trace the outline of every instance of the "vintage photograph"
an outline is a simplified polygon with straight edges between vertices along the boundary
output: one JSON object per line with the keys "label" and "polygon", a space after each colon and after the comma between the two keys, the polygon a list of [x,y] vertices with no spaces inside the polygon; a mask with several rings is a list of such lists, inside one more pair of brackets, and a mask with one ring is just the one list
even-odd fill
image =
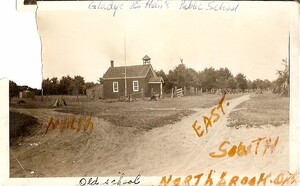
{"label": "vintage photograph", "polygon": [[[295,184],[295,177],[288,173],[289,169],[290,86],[291,42],[289,4],[256,4],[251,7],[240,4],[236,12],[209,12],[169,10],[165,11],[144,10],[138,11],[120,11],[114,15],[109,11],[48,11],[38,10],[37,15],[37,26],[42,46],[43,79],[41,89],[35,89],[9,81],[9,157],[11,178],[44,177],[118,176],[122,174],[142,180],[146,176],[161,176],[161,184],[173,184],[177,183],[195,185],[198,179],[200,185],[217,183],[222,176],[233,184],[266,182],[271,184],[281,172],[285,179],[280,182]],[[232,176],[239,176],[233,180]],[[209,177],[219,178],[214,180]]]}

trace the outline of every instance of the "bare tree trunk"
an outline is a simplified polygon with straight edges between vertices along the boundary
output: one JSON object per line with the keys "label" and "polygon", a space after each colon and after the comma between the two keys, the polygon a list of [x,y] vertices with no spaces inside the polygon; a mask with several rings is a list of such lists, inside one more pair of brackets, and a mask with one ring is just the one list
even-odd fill
{"label": "bare tree trunk", "polygon": [[41,102],[43,102],[43,87],[41,90]]}
{"label": "bare tree trunk", "polygon": [[79,101],[78,94],[78,89],[76,89],[76,93],[77,101]]}

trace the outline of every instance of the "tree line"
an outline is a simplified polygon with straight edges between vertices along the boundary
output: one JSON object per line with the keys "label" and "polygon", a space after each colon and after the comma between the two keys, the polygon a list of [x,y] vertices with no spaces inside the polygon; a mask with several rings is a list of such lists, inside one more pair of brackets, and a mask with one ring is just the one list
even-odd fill
{"label": "tree line", "polygon": [[19,96],[19,92],[23,91],[28,90],[35,93],[35,95],[39,95],[41,94],[41,90],[32,88],[28,86],[20,86],[18,85],[14,82],[10,80],[9,81],[9,96],[10,98],[14,97],[18,97]]}
{"label": "tree line", "polygon": [[[209,91],[213,89],[232,90],[239,90],[243,91],[249,89],[271,90],[275,93],[282,95],[288,95],[289,85],[289,65],[287,60],[282,60],[283,62],[284,70],[277,70],[278,78],[274,81],[257,79],[252,81],[247,79],[245,75],[239,72],[235,77],[228,68],[224,68],[214,69],[213,67],[207,68],[201,71],[197,71],[192,68],[188,68],[182,62],[166,74],[163,70],[155,71],[157,76],[161,76],[164,80],[164,92],[169,93],[171,89],[175,87],[179,88],[188,87],[186,88],[192,87],[200,89],[204,91]],[[86,82],[82,76],[77,75],[72,77],[68,75],[69,76],[63,76],[59,79],[55,77],[44,79],[42,82],[43,95],[79,95],[86,94],[86,89],[90,88],[98,84],[93,82]],[[10,97],[18,96],[20,91],[27,90],[33,91],[37,95],[41,95],[41,90],[31,88],[27,86],[18,86],[15,82],[11,81],[9,83]],[[101,82],[101,78],[99,78],[98,82]]]}
{"label": "tree line", "polygon": [[43,95],[75,95],[86,94],[86,89],[87,89],[96,85],[97,85],[97,83],[91,82],[85,82],[84,77],[77,75],[73,77],[69,76],[64,76],[59,79],[57,77],[47,78],[42,81],[42,90],[40,89],[34,89],[30,87],[26,86],[20,86],[18,85],[14,82],[10,80],[9,83],[9,96],[12,97],[17,97],[19,94],[19,92],[27,90],[31,91],[35,93],[35,95],[41,95],[43,89]]}
{"label": "tree line", "polygon": [[163,77],[164,81],[164,91],[169,92],[172,88],[177,87],[179,88],[186,87],[202,88],[203,91],[209,91],[213,89],[234,89],[232,90],[238,89],[242,91],[249,89],[262,89],[260,90],[272,89],[275,83],[265,79],[266,80],[257,79],[253,81],[247,79],[244,74],[240,73],[234,76],[228,68],[223,68],[215,69],[212,67],[206,68],[202,71],[197,71],[191,68],[187,68],[185,64],[181,63],[172,70],[170,70],[167,75],[163,70],[157,71],[156,72],[157,75]]}
{"label": "tree line", "polygon": [[85,82],[84,77],[77,75],[73,77],[69,76],[63,76],[59,79],[56,77],[48,78],[43,80],[42,83],[42,87],[44,95],[78,95],[85,94],[87,89],[96,85],[96,83],[92,82]]}

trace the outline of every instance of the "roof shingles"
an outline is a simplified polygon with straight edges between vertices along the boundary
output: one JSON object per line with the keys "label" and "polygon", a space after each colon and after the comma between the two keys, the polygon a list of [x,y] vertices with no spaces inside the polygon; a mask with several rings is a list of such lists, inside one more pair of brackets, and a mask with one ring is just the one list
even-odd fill
{"label": "roof shingles", "polygon": [[[126,77],[130,78],[137,77],[142,78],[140,77],[145,77],[150,69],[151,69],[151,65],[135,65],[133,66],[126,66]],[[121,66],[119,67],[110,67],[107,71],[103,76],[103,79],[116,78],[124,78],[125,76],[125,66]]]}

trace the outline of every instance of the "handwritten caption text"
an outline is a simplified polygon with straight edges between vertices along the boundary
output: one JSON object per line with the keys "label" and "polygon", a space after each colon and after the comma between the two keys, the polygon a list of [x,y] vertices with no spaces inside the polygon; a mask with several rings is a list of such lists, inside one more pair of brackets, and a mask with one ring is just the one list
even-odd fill
{"label": "handwritten caption text", "polygon": [[219,12],[237,12],[239,7],[239,2],[229,2],[207,1],[185,0],[178,1],[164,0],[145,0],[141,1],[135,0],[137,1],[130,1],[126,2],[120,1],[93,1],[88,4],[88,9],[93,10],[111,11],[115,17],[118,11],[127,10],[149,9],[156,10],[169,10],[167,9],[180,10],[204,11]]}

